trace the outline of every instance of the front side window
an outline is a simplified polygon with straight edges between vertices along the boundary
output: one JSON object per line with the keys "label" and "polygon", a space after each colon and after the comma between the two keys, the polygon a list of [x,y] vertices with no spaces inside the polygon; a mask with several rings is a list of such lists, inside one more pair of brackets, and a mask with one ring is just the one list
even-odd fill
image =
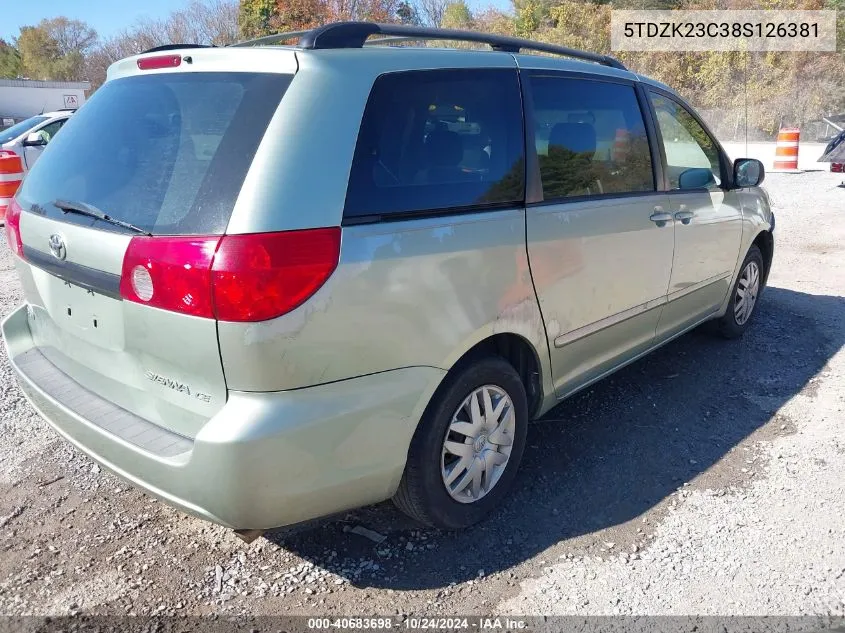
{"label": "front side window", "polygon": [[513,70],[483,69],[420,71],[386,74],[376,80],[366,107],[357,144],[346,198],[345,217],[353,217],[519,204],[524,200],[525,165],[521,100],[517,75]]}
{"label": "front side window", "polygon": [[634,88],[629,85],[565,77],[539,75],[530,77],[535,113],[534,128],[544,199],[551,200],[573,197],[655,191],[655,186],[650,149],[643,118]]}
{"label": "front side window", "polygon": [[41,128],[37,133],[43,138],[46,143],[49,143],[62,126],[66,120],[62,119],[50,123]]}
{"label": "front side window", "polygon": [[668,179],[670,188],[684,190],[717,187],[721,184],[721,169],[718,149],[714,141],[688,110],[673,100],[659,94],[651,92],[650,96],[655,112],[666,157]]}

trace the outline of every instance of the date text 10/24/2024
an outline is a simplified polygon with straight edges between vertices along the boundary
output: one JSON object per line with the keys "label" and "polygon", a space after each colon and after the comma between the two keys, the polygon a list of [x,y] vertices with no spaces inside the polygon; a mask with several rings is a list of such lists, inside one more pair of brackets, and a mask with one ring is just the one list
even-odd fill
{"label": "date text 10/24/2024", "polygon": [[512,631],[528,629],[528,623],[524,620],[506,617],[412,617],[399,618],[385,617],[361,618],[350,617],[346,618],[309,618],[307,624],[308,630],[387,630],[391,629],[410,630],[433,630],[452,631],[475,630],[491,630]]}

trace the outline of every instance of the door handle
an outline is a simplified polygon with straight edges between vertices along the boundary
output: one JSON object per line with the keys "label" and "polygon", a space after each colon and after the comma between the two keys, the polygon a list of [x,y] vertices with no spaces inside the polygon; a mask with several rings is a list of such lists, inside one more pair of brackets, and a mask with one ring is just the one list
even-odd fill
{"label": "door handle", "polygon": [[695,216],[693,212],[683,209],[675,213],[674,218],[680,222],[685,225],[690,225],[691,219]]}
{"label": "door handle", "polygon": [[654,208],[654,212],[649,219],[654,222],[660,227],[666,226],[664,225],[673,219],[672,214],[664,211],[663,207],[657,206]]}

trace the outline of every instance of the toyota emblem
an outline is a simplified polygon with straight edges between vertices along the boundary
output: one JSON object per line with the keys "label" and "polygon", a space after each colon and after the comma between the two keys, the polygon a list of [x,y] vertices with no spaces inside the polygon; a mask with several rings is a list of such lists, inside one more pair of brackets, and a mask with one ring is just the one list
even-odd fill
{"label": "toyota emblem", "polygon": [[63,260],[66,258],[66,246],[63,237],[58,234],[52,234],[49,239],[49,245],[50,251],[54,257]]}

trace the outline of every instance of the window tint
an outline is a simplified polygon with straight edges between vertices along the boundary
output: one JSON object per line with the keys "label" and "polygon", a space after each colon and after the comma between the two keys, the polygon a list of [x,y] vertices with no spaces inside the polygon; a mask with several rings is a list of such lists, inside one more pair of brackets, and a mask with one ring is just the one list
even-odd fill
{"label": "window tint", "polygon": [[347,195],[345,217],[361,216],[491,205],[521,202],[524,198],[524,145],[521,100],[516,72],[507,69],[417,71],[383,75],[376,80],[365,111],[357,143]]}
{"label": "window tint", "polygon": [[535,138],[544,196],[548,200],[570,197],[650,191],[656,190],[647,133],[633,86],[599,81],[547,76],[534,76],[530,79],[535,111]]}
{"label": "window tint", "polygon": [[703,128],[687,110],[675,101],[655,93],[649,93],[654,108],[660,131],[667,164],[667,175],[671,189],[694,189],[712,186],[718,186],[721,182],[721,172],[719,154],[716,144]]}
{"label": "window tint", "polygon": [[[87,203],[118,219],[129,222],[155,234],[221,234],[224,230],[256,150],[292,76],[272,73],[165,73],[128,77],[108,82],[66,123],[25,180],[18,197],[25,209],[67,222],[91,224],[92,219],[62,212],[51,203],[58,199]],[[118,231],[115,227],[101,222],[96,228]]]}

